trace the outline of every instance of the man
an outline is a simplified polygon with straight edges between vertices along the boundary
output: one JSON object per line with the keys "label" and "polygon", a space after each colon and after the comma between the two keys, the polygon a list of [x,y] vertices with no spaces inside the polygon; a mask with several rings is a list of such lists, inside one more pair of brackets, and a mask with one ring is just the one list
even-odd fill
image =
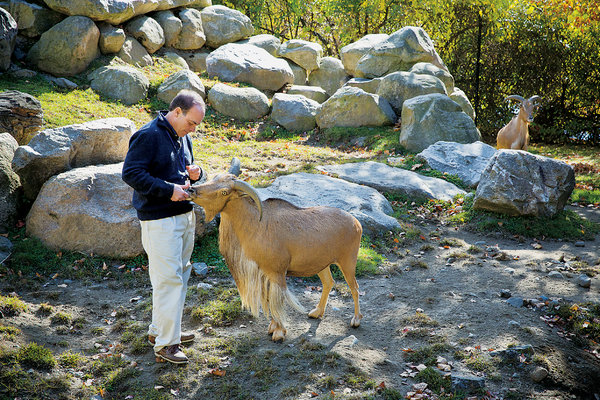
{"label": "man", "polygon": [[157,118],[145,125],[131,137],[122,172],[122,179],[134,189],[133,204],[140,220],[142,244],[148,256],[150,281],[152,285],[152,322],[149,328],[149,342],[153,345],[156,358],[178,364],[187,363],[188,359],[179,344],[194,341],[194,334],[181,334],[181,322],[188,281],[191,271],[190,258],[193,250],[195,227],[195,215],[186,190],[189,185],[202,177],[202,169],[193,163],[192,141],[186,134],[194,131],[204,118],[205,106],[203,98],[193,91],[181,90],[172,101],[168,112],[160,111]]}

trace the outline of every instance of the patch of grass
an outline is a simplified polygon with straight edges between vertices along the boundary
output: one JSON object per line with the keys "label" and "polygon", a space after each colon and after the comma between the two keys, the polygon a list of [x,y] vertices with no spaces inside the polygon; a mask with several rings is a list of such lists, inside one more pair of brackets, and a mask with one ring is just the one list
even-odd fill
{"label": "patch of grass", "polygon": [[0,311],[5,317],[9,317],[18,315],[22,312],[29,310],[27,304],[21,300],[18,296],[10,296],[12,295],[6,296],[0,295]]}
{"label": "patch of grass", "polygon": [[20,348],[16,355],[17,361],[24,367],[45,370],[50,370],[57,364],[56,360],[51,351],[45,347],[37,344],[38,343],[32,343]]}
{"label": "patch of grass", "polygon": [[452,387],[450,377],[445,377],[431,367],[427,367],[425,370],[419,371],[415,377],[415,382],[422,382],[427,383],[429,389],[438,394],[441,392],[450,393],[452,392]]}
{"label": "patch of grass", "polygon": [[435,249],[433,245],[429,244],[425,244],[421,246],[420,251],[425,252],[433,251]]}
{"label": "patch of grass", "polygon": [[422,347],[406,354],[405,353],[405,357],[406,361],[416,363],[423,363],[428,366],[435,365],[437,360],[437,355],[448,351],[451,347],[447,343],[443,342],[439,342],[431,345]]}
{"label": "patch of grass", "polygon": [[41,303],[38,308],[37,313],[42,316],[46,316],[52,314],[54,311],[54,307],[47,303]]}
{"label": "patch of grass", "polygon": [[429,316],[423,312],[416,312],[414,316],[407,317],[403,319],[403,322],[407,324],[411,324],[419,326],[425,326],[432,327],[439,326],[439,322],[433,319]]}
{"label": "patch of grass", "polygon": [[18,328],[13,326],[0,324],[0,333],[1,337],[5,340],[14,340],[21,332],[22,331]]}
{"label": "patch of grass", "polygon": [[98,377],[106,377],[111,373],[125,367],[129,362],[121,357],[113,357],[115,356],[98,359],[92,362],[90,366],[89,371],[93,376]]}
{"label": "patch of grass", "polygon": [[134,368],[120,368],[107,374],[107,377],[104,386],[109,394],[110,393],[119,394],[119,397],[123,394],[137,387],[137,382],[136,378],[142,373]]}
{"label": "patch of grass", "polygon": [[472,256],[466,252],[462,251],[452,251],[448,256],[448,257],[452,257],[458,259],[471,259],[474,257]]}
{"label": "patch of grass", "polygon": [[242,315],[241,300],[236,288],[226,288],[216,287],[209,290],[200,289],[198,294],[200,305],[193,308],[191,315],[193,319],[205,322],[213,326],[225,326],[229,325]]}
{"label": "patch of grass", "polygon": [[600,350],[600,314],[600,304],[590,302],[586,303],[573,303],[562,301],[557,306],[553,306],[550,311],[550,315],[555,315],[558,319],[554,325],[559,325],[569,332],[575,335],[576,342],[581,345],[590,345],[594,348]]}
{"label": "patch of grass", "polygon": [[440,240],[439,245],[443,247],[445,246],[452,247],[462,247],[463,244],[462,243],[459,239],[451,238],[444,238]]}
{"label": "patch of grass", "polygon": [[428,264],[424,261],[420,259],[416,258],[414,258],[409,261],[409,266],[413,268],[427,269],[429,268]]}
{"label": "patch of grass", "polygon": [[194,247],[192,255],[192,262],[202,261],[208,265],[208,272],[210,276],[229,277],[230,273],[225,263],[225,261],[219,251],[218,233],[218,229],[215,230],[201,238]]}
{"label": "patch of grass", "polygon": [[397,166],[397,167],[409,170],[425,176],[437,178],[445,180],[455,185],[460,188],[468,191],[469,187],[456,175],[443,172],[433,169],[423,160],[416,157],[416,155],[410,154],[405,157],[403,162]]}
{"label": "patch of grass", "polygon": [[[392,127],[333,127],[320,132],[320,140],[344,150],[356,150],[362,147],[383,156],[385,156],[405,153],[405,149],[398,144],[398,132],[394,131]],[[358,146],[356,138],[363,138],[363,146]]]}
{"label": "patch of grass", "polygon": [[483,252],[483,250],[479,247],[474,245],[470,245],[468,249],[467,250],[468,253],[473,254],[478,254]]}
{"label": "patch of grass", "polygon": [[56,312],[50,319],[52,324],[59,325],[68,325],[71,323],[72,319],[72,315],[62,312]]}
{"label": "patch of grass", "polygon": [[75,368],[84,363],[86,358],[80,353],[74,353],[70,350],[63,353],[58,357],[58,363],[64,367]]}

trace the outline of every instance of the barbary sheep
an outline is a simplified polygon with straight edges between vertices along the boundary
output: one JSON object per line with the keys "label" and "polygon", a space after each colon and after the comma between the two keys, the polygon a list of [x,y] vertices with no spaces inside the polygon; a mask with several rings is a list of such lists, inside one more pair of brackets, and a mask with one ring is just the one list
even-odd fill
{"label": "barbary sheep", "polygon": [[539,109],[540,105],[539,101],[540,97],[536,95],[526,99],[518,95],[511,95],[504,100],[516,100],[521,103],[519,113],[513,117],[509,123],[499,130],[497,137],[497,149],[527,150],[529,143],[529,137],[528,126],[533,121],[535,112]]}
{"label": "barbary sheep", "polygon": [[329,295],[334,283],[330,268],[331,263],[338,265],[350,289],[354,303],[354,315],[351,321],[351,327],[359,327],[362,316],[360,312],[358,285],[355,276],[356,263],[362,234],[361,223],[350,214],[337,208],[320,206],[301,209],[282,199],[269,199],[262,202],[253,187],[231,174],[221,174],[202,184],[196,184],[189,188],[190,199],[204,208],[207,223],[220,213],[219,248],[234,279],[242,300],[243,307],[250,310],[257,317],[261,308],[266,317],[272,317],[267,333],[272,334],[272,341],[283,341],[287,332],[284,326],[286,302],[301,312],[306,312],[286,286],[286,276],[306,277],[318,274],[323,286],[319,304],[307,315],[312,318],[323,317]]}

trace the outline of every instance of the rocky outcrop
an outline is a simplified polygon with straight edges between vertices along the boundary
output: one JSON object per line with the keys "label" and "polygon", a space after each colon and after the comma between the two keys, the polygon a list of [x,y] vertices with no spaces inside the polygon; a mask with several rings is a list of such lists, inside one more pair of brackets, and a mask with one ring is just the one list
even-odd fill
{"label": "rocky outcrop", "polygon": [[377,43],[364,55],[358,60],[355,70],[354,77],[369,78],[381,77],[396,71],[405,71],[411,68],[415,64],[419,62],[429,62],[440,68],[447,70],[447,68],[437,53],[431,40],[425,31],[419,27],[406,26],[390,35],[388,38]]}
{"label": "rocky outcrop", "polygon": [[236,10],[220,5],[216,5],[204,8],[201,12],[202,24],[206,37],[206,44],[212,48],[216,48],[222,45],[250,37],[254,33],[254,28],[251,21],[247,16]]}
{"label": "rocky outcrop", "polygon": [[518,150],[499,150],[491,159],[483,173],[475,195],[473,207],[477,209],[486,210],[504,214],[552,217],[563,209],[575,186],[575,178],[573,168],[564,162]]}
{"label": "rocky outcrop", "polygon": [[377,95],[367,93],[358,88],[350,87],[342,87],[335,94],[322,104],[316,116],[317,123],[320,128],[341,127],[375,126],[393,125],[396,121],[396,116],[389,103],[383,98]]}
{"label": "rocky outcrop", "polygon": [[350,86],[360,88],[366,92],[376,94],[382,79],[382,78],[367,79],[363,78],[353,78],[346,82],[344,86]]}
{"label": "rocky outcrop", "polygon": [[143,67],[148,66],[153,64],[152,58],[148,53],[146,49],[133,37],[127,36],[123,44],[121,49],[118,53],[119,58],[120,58],[127,63],[139,67]]}
{"label": "rocky outcrop", "polygon": [[91,88],[101,94],[112,99],[119,100],[124,104],[129,105],[134,104],[146,97],[150,83],[147,77],[140,70],[127,66],[106,66],[98,69],[89,75]]}
{"label": "rocky outcrop", "polygon": [[461,143],[472,143],[481,140],[481,136],[472,119],[463,112],[460,106],[445,95],[435,93],[412,98],[404,102],[401,117],[401,123],[400,144],[410,151],[419,152],[439,141],[445,141]]}
{"label": "rocky outcrop", "polygon": [[283,43],[279,48],[277,54],[279,57],[283,57],[292,61],[304,69],[309,72],[318,68],[320,63],[323,52],[322,46],[320,44],[299,39],[293,39]]}
{"label": "rocky outcrop", "polygon": [[43,113],[40,102],[34,97],[28,94],[12,90],[0,93],[0,132],[7,132],[13,136],[20,145],[27,144],[38,132],[43,124]]}
{"label": "rocky outcrop", "polygon": [[277,93],[273,96],[271,118],[278,124],[290,131],[309,131],[316,127],[316,121],[315,117],[320,104],[301,95],[296,95]]}
{"label": "rocky outcrop", "polygon": [[395,112],[399,115],[401,114],[404,101],[417,96],[433,93],[447,94],[443,82],[436,77],[429,75],[416,74],[402,71],[392,73],[382,78],[377,89],[377,94],[382,97],[388,100]]}
{"label": "rocky outcrop", "polygon": [[449,94],[449,97],[454,101],[461,106],[462,109],[471,119],[475,120],[476,115],[473,106],[464,92],[458,88],[455,87],[452,93]]}
{"label": "rocky outcrop", "polygon": [[207,39],[203,28],[201,11],[191,8],[180,10],[178,15],[181,22],[181,29],[178,33],[177,37],[172,46],[177,49],[184,50],[195,50],[203,47]]}
{"label": "rocky outcrop", "polygon": [[16,219],[19,201],[19,196],[20,180],[18,176],[13,170],[11,166],[15,151],[18,147],[17,141],[9,134],[5,132],[0,134],[0,233],[4,233],[12,226]]}
{"label": "rocky outcrop", "polygon": [[372,47],[380,42],[390,37],[386,34],[370,34],[365,36],[357,41],[343,47],[340,52],[341,60],[348,75],[355,76],[359,74],[356,70],[357,64],[361,57],[368,53]]}
{"label": "rocky outcrop", "polygon": [[264,90],[278,90],[284,86],[293,82],[294,76],[286,61],[273,56],[263,49],[249,44],[242,44],[230,43],[220,47],[211,53],[206,59],[206,66],[207,72],[210,77],[217,77],[219,80],[229,82],[233,81],[249,83],[256,88]]}
{"label": "rocky outcrop", "polygon": [[12,54],[14,50],[17,36],[17,23],[10,13],[0,7],[0,71],[5,71],[10,67]]}
{"label": "rocky outcrop", "polygon": [[146,48],[149,54],[153,54],[163,46],[165,42],[164,32],[160,24],[155,20],[145,15],[141,15],[128,22],[125,26],[127,32]]}
{"label": "rocky outcrop", "polygon": [[469,187],[476,188],[480,181],[481,175],[496,152],[496,148],[479,141],[468,144],[464,144],[453,142],[439,141],[417,154],[417,158],[425,161],[432,168],[445,173],[458,176]]}
{"label": "rocky outcrop", "polygon": [[326,57],[322,58],[318,69],[311,71],[309,78],[309,86],[317,86],[323,88],[329,96],[333,95],[349,78],[345,71],[342,63],[340,60],[333,57]]}
{"label": "rocky outcrop", "polygon": [[222,83],[217,83],[208,91],[208,100],[214,109],[223,114],[241,120],[254,120],[266,115],[269,113],[269,101],[265,94],[254,88],[243,87],[243,88],[230,86]]}
{"label": "rocky outcrop", "polygon": [[329,97],[325,90],[320,87],[313,86],[299,85],[293,85],[287,90],[287,94],[303,95],[307,98],[315,101],[321,104],[326,101]]}
{"label": "rocky outcrop", "polygon": [[72,76],[84,71],[99,53],[98,43],[100,35],[100,31],[91,19],[81,16],[73,16],[65,19],[42,34],[40,39],[30,50],[27,56],[28,60],[39,69],[57,76]]}
{"label": "rocky outcrop", "polygon": [[250,37],[236,42],[238,44],[250,44],[261,48],[265,50],[270,54],[277,57],[277,52],[281,44],[281,40],[275,36],[268,34],[258,34]]}
{"label": "rocky outcrop", "polygon": [[126,36],[124,30],[120,28],[115,27],[107,23],[99,23],[98,27],[100,31],[99,45],[100,51],[104,54],[118,53],[122,48],[125,41]]}
{"label": "rocky outcrop", "polygon": [[12,163],[13,170],[20,176],[26,198],[34,200],[43,184],[52,176],[71,169],[89,165],[114,163],[123,161],[127,152],[129,139],[135,130],[135,124],[126,118],[109,118],[79,124],[44,130],[34,137],[28,145],[19,147],[16,151]]}
{"label": "rocky outcrop", "polygon": [[257,189],[261,200],[265,200],[269,198],[276,198],[283,199],[299,207],[324,206],[336,207],[347,211],[359,220],[366,234],[376,234],[399,228],[400,226],[397,220],[390,216],[393,211],[387,199],[376,190],[372,188],[348,182],[344,180],[322,175],[303,173],[296,173],[276,178],[272,185],[263,189]]}
{"label": "rocky outcrop", "polygon": [[445,87],[448,94],[454,92],[454,77],[446,70],[438,67],[428,62],[419,62],[412,66],[408,72],[418,74],[422,74],[434,76],[439,79],[443,82]]}
{"label": "rocky outcrop", "polygon": [[29,2],[21,0],[10,0],[8,6],[8,10],[17,23],[18,28],[21,35],[32,38],[37,37],[65,18],[65,15],[56,12],[33,2]]}
{"label": "rocky outcrop", "polygon": [[336,174],[339,178],[362,185],[369,186],[382,192],[400,194],[412,199],[425,200],[434,199],[448,201],[452,200],[456,195],[467,193],[450,182],[437,178],[423,176],[415,172],[389,166],[381,163],[369,161],[362,163],[350,163],[335,165],[320,166],[316,169],[329,173]]}
{"label": "rocky outcrop", "polygon": [[161,100],[168,104],[170,104],[173,98],[183,89],[191,90],[199,94],[203,99],[206,97],[204,85],[202,83],[199,77],[193,72],[187,69],[183,69],[167,77],[163,83],[159,86],[157,96]]}

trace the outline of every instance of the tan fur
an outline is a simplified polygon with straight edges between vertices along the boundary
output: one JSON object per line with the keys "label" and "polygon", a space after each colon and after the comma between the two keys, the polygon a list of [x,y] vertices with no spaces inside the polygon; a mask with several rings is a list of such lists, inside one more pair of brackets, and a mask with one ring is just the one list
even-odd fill
{"label": "tan fur", "polygon": [[286,275],[306,277],[319,274],[323,282],[323,292],[319,306],[308,315],[315,318],[322,317],[333,281],[323,273],[332,263],[339,266],[351,290],[355,306],[355,314],[351,326],[358,327],[362,318],[358,301],[358,284],[355,278],[356,263],[362,230],[359,222],[348,213],[336,208],[328,207],[299,208],[283,200],[273,199],[262,202],[263,215],[261,220],[256,206],[250,198],[232,188],[233,175],[222,175],[205,184],[194,186],[191,199],[205,208],[207,219],[221,212],[221,223],[219,229],[219,241],[220,249],[233,276],[244,305],[256,316],[262,308],[265,315],[272,318],[269,330],[273,335],[273,340],[283,340],[286,332],[283,323],[285,316],[285,302],[305,313],[303,308],[288,289],[285,280]]}
{"label": "tan fur", "polygon": [[521,102],[519,113],[511,119],[507,125],[500,129],[497,135],[497,149],[528,150],[529,138],[528,126],[533,121],[534,113],[539,107],[539,103],[537,102],[538,96],[533,96],[529,99],[523,99],[522,97],[513,95],[506,99],[510,99],[517,100]]}

